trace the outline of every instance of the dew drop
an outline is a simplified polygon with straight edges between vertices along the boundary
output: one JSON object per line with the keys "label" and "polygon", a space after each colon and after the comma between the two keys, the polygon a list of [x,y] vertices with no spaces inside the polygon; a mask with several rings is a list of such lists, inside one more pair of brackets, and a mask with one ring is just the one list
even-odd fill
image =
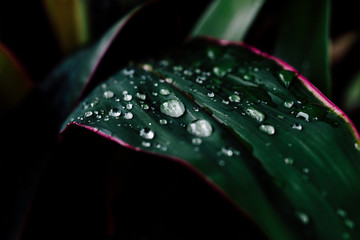
{"label": "dew drop", "polygon": [[306,121],[309,121],[309,115],[306,113],[301,111],[297,113],[296,117],[298,118],[302,118]]}
{"label": "dew drop", "polygon": [[159,122],[160,124],[165,125],[168,123],[166,119],[160,119]]}
{"label": "dew drop", "polygon": [[230,102],[240,102],[241,100],[240,96],[233,94],[231,95],[230,95],[228,99],[229,99]]}
{"label": "dew drop", "polygon": [[269,135],[274,135],[275,133],[275,128],[271,125],[262,125],[259,127],[260,131],[261,131]]}
{"label": "dew drop", "polygon": [[111,91],[105,91],[103,94],[104,98],[108,99],[113,97],[114,95],[115,94]]}
{"label": "dew drop", "polygon": [[140,136],[146,139],[150,139],[149,140],[154,138],[155,134],[151,129],[148,128],[144,128],[140,130]]}
{"label": "dew drop", "polygon": [[116,117],[120,116],[121,115],[121,111],[117,108],[112,108],[111,110],[110,108],[109,115],[109,116]]}
{"label": "dew drop", "polygon": [[[137,98],[141,100],[145,100],[146,99],[146,95],[142,93],[137,92],[136,95]],[[124,98],[126,96],[125,94]],[[130,98],[129,102],[131,100]]]}
{"label": "dew drop", "polygon": [[213,69],[213,72],[216,76],[221,77],[225,76],[226,72],[225,70],[219,67],[215,66]]}
{"label": "dew drop", "polygon": [[308,224],[310,222],[310,218],[309,217],[306,213],[301,211],[297,211],[296,214],[299,220],[304,224]]}
{"label": "dew drop", "polygon": [[349,228],[349,229],[353,229],[355,227],[355,223],[351,220],[349,219],[345,219],[344,222],[345,226]]}
{"label": "dew drop", "polygon": [[210,93],[207,93],[207,96],[211,98],[212,98],[216,95],[212,92],[208,92]]}
{"label": "dew drop", "polygon": [[260,111],[255,109],[256,108],[250,107],[245,110],[245,112],[246,114],[254,119],[259,122],[263,122],[265,118],[265,114]]}
{"label": "dew drop", "polygon": [[151,145],[151,143],[146,141],[142,141],[141,145],[144,147],[150,147]]}
{"label": "dew drop", "polygon": [[287,88],[289,88],[290,85],[296,75],[296,73],[292,71],[286,70],[282,70],[278,73],[277,78],[281,84]]}
{"label": "dew drop", "polygon": [[295,161],[291,158],[288,157],[284,158],[284,163],[287,165],[292,165],[294,162]]}
{"label": "dew drop", "polygon": [[170,94],[170,91],[168,89],[164,88],[163,88],[161,89],[160,89],[159,93],[164,96],[166,96]]}
{"label": "dew drop", "polygon": [[133,118],[133,114],[131,112],[127,112],[124,114],[124,118],[128,120],[129,120]]}
{"label": "dew drop", "polygon": [[302,126],[303,125],[296,123],[292,125],[292,128],[300,131],[301,129],[302,131]]}
{"label": "dew drop", "polygon": [[337,212],[337,214],[341,217],[346,217],[347,215],[346,211],[344,209],[340,208],[338,208],[336,212]]}
{"label": "dew drop", "polygon": [[251,74],[244,74],[242,78],[247,81],[253,81],[254,80],[254,76]]}
{"label": "dew drop", "polygon": [[195,145],[201,145],[202,141],[202,139],[197,137],[198,138],[192,138],[192,144]]}
{"label": "dew drop", "polygon": [[220,159],[217,161],[219,166],[223,167],[227,164],[226,163],[224,160]]}
{"label": "dew drop", "polygon": [[283,105],[283,106],[287,108],[291,108],[293,106],[294,102],[295,101],[285,101]]}
{"label": "dew drop", "polygon": [[200,120],[196,120],[189,124],[187,128],[187,130],[189,133],[198,137],[209,137],[212,133],[213,130],[211,125],[207,120],[201,119]]}
{"label": "dew drop", "polygon": [[164,114],[165,114],[171,117],[179,117],[183,115],[185,111],[185,107],[183,103],[180,101],[176,99],[171,99],[162,103],[160,107],[160,111]]}
{"label": "dew drop", "polygon": [[149,109],[149,105],[147,104],[141,104],[141,108],[144,110],[148,110]]}
{"label": "dew drop", "polygon": [[85,118],[86,117],[89,117],[93,115],[93,112],[92,111],[88,111],[84,113]]}
{"label": "dew drop", "polygon": [[223,154],[229,157],[233,156],[234,152],[233,151],[230,147],[223,146],[221,149],[222,154]]}
{"label": "dew drop", "polygon": [[131,95],[127,93],[125,95],[124,93],[123,100],[126,101],[131,101],[132,99],[132,95]]}

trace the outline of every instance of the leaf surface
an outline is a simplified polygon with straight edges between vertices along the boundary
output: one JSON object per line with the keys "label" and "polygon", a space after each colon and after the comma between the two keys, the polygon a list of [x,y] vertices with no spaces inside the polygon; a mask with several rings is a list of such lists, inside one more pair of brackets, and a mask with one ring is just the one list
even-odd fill
{"label": "leaf surface", "polygon": [[270,239],[324,239],[359,238],[360,208],[358,204],[360,197],[360,161],[359,135],[348,118],[301,75],[284,62],[244,44],[231,43],[223,40],[196,39],[158,60],[151,60],[122,69],[95,89],[69,117],[63,125],[75,125],[90,130],[133,150],[166,157],[187,166],[201,175],[203,179],[225,196],[255,222]]}

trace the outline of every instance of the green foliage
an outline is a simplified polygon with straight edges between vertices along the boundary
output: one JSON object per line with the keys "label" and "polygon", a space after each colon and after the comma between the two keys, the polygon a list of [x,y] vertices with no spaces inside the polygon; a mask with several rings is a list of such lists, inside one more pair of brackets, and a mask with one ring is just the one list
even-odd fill
{"label": "green foliage", "polygon": [[[211,40],[194,40],[184,47],[165,56],[159,60],[151,60],[122,69],[96,88],[69,117],[66,123],[86,128],[131,149],[158,154],[173,159],[198,171],[206,181],[219,188],[263,230],[270,239],[341,239],[345,234],[357,239],[360,233],[353,225],[360,220],[358,201],[340,197],[351,193],[358,197],[360,161],[359,141],[352,127],[327,100],[316,95],[313,87],[274,60],[236,44],[219,44]],[[347,212],[346,216],[339,215],[339,211]]]}

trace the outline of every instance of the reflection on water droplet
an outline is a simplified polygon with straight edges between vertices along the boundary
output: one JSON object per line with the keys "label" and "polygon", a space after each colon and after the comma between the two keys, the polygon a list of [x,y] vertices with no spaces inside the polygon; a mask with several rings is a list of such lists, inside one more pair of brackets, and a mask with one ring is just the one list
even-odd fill
{"label": "reflection on water droplet", "polygon": [[261,125],[259,128],[261,131],[269,135],[271,135],[275,134],[275,128],[271,125]]}
{"label": "reflection on water droplet", "polygon": [[183,103],[180,101],[176,99],[171,99],[162,103],[160,107],[160,111],[165,114],[172,117],[179,117],[183,115],[185,111],[185,107]]}
{"label": "reflection on water droplet", "polygon": [[198,137],[209,137],[212,133],[212,127],[210,123],[206,120],[202,119],[198,120],[196,120],[189,124],[187,128],[187,131],[193,135],[197,136]]}
{"label": "reflection on water droplet", "polygon": [[289,157],[285,158],[284,157],[284,161],[286,165],[292,165],[294,162],[295,161],[291,158],[287,158]]}
{"label": "reflection on water droplet", "polygon": [[133,118],[133,114],[131,112],[127,112],[124,114],[124,118],[128,120],[129,120]]}
{"label": "reflection on water droplet", "polygon": [[310,218],[309,217],[306,213],[301,211],[297,211],[296,214],[299,220],[304,224],[308,224],[310,222]]}
{"label": "reflection on water droplet", "polygon": [[302,131],[302,126],[303,125],[296,123],[292,125],[292,128],[300,131],[301,129]]}
{"label": "reflection on water droplet", "polygon": [[200,138],[193,138],[192,140],[192,144],[195,145],[201,145],[202,141],[202,139]]}
{"label": "reflection on water droplet", "polygon": [[146,139],[153,139],[155,135],[155,134],[151,129],[147,128],[144,128],[140,130],[140,136]]}
{"label": "reflection on water droplet", "polygon": [[246,114],[254,119],[259,122],[263,122],[265,118],[265,114],[258,110],[252,107],[250,107],[245,110],[245,112]]}
{"label": "reflection on water droplet", "polygon": [[230,95],[228,99],[229,99],[230,102],[240,102],[241,100],[240,96],[233,94],[231,95]]}
{"label": "reflection on water droplet", "polygon": [[212,98],[216,95],[212,92],[208,92],[210,93],[207,93],[207,96],[211,98]]}
{"label": "reflection on water droplet", "polygon": [[104,98],[108,99],[113,97],[114,95],[115,94],[111,91],[105,91],[103,95],[104,97]]}
{"label": "reflection on water droplet", "polygon": [[302,118],[306,121],[309,121],[309,115],[306,113],[301,111],[297,113],[296,117],[298,118]]}
{"label": "reflection on water droplet", "polygon": [[93,115],[93,112],[92,111],[88,111],[84,113],[85,118],[86,117],[89,117]]}
{"label": "reflection on water droplet", "polygon": [[160,124],[165,125],[167,124],[167,120],[165,119],[160,119],[159,122]]}
{"label": "reflection on water droplet", "polygon": [[121,115],[121,111],[117,108],[112,108],[111,110],[110,108],[109,115],[109,116],[116,117],[120,116]]}
{"label": "reflection on water droplet", "polygon": [[170,94],[170,91],[168,89],[164,88],[163,88],[161,89],[160,89],[159,93],[164,96],[166,96]]}
{"label": "reflection on water droplet", "polygon": [[283,107],[290,108],[293,106],[294,102],[295,101],[285,101],[283,105],[285,106]]}

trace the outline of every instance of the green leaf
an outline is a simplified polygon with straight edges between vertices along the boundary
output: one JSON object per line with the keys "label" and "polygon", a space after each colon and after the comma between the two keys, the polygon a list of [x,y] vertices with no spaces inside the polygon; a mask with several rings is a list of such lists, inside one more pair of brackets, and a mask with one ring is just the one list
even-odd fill
{"label": "green leaf", "polygon": [[331,96],[330,62],[329,53],[330,41],[329,36],[330,0],[313,2],[315,1],[306,0],[306,1],[297,2],[291,1],[284,7],[281,19],[279,30],[275,44],[275,56],[283,59],[293,66],[306,77],[320,90],[329,97]]}
{"label": "green leaf", "polygon": [[166,157],[190,168],[242,210],[271,239],[356,239],[360,237],[360,208],[358,203],[360,199],[360,154],[359,135],[345,114],[328,100],[301,75],[284,62],[249,46],[224,41],[198,39],[177,50],[173,51],[159,60],[150,60],[139,65],[132,65],[123,69],[96,88],[68,118],[64,125],[81,127],[90,130],[127,148]]}
{"label": "green leaf", "polygon": [[265,1],[262,0],[216,0],[212,2],[199,19],[192,32],[193,37],[205,35],[224,39],[229,40],[242,40],[246,34],[252,22],[255,18],[259,10]]}

